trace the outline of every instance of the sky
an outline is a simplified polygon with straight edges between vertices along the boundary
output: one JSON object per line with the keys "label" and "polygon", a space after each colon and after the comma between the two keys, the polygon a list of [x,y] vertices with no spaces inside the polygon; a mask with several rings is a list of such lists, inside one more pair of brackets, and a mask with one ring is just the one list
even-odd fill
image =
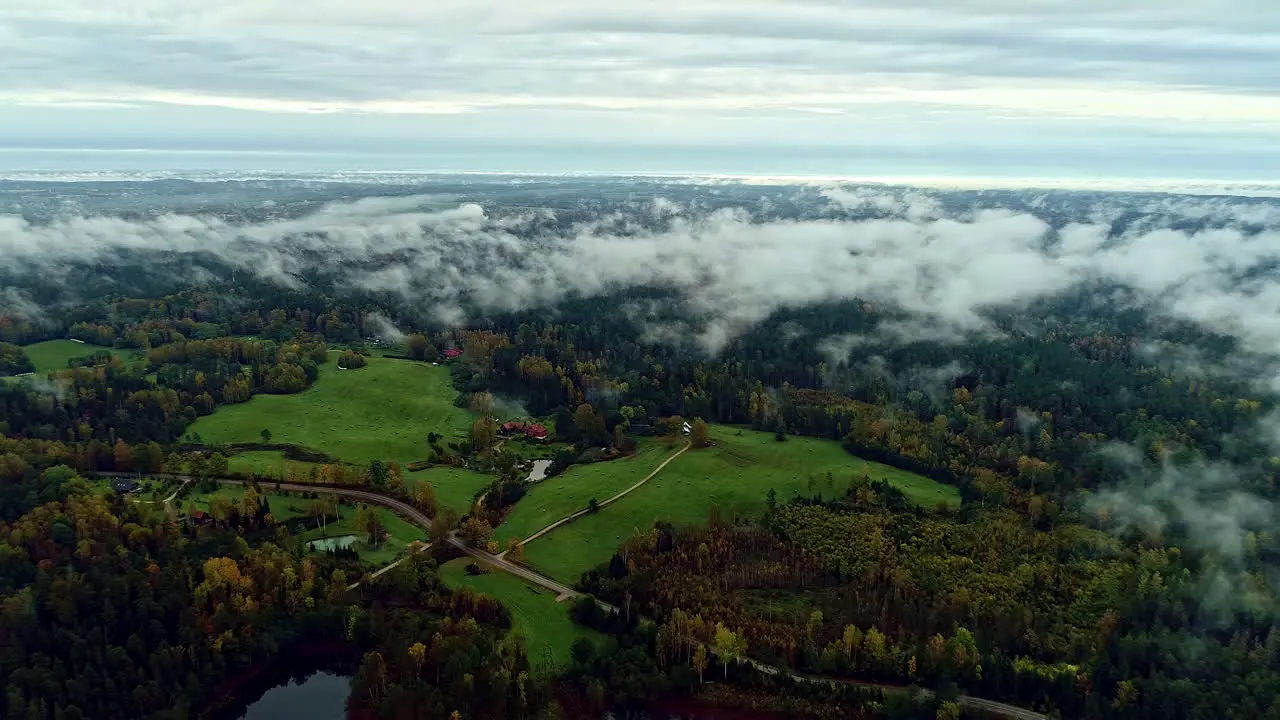
{"label": "sky", "polygon": [[1270,0],[688,0],[435,0],[413,4],[397,0],[221,0],[5,0],[0,10],[0,168],[109,166],[114,164],[408,170],[614,171],[903,176],[1238,179],[1265,180],[1280,163],[1280,14]]}

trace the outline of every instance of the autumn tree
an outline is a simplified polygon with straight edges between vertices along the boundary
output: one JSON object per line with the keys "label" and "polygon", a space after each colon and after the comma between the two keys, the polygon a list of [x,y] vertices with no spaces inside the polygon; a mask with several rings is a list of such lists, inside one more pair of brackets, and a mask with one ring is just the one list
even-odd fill
{"label": "autumn tree", "polygon": [[609,437],[604,420],[591,404],[583,403],[577,407],[572,418],[576,434],[586,442],[593,445],[603,445],[608,442]]}
{"label": "autumn tree", "polygon": [[425,662],[427,651],[426,646],[420,642],[416,642],[408,648],[407,653],[413,668],[413,676],[418,677]]}
{"label": "autumn tree", "polygon": [[472,546],[478,548],[487,548],[488,544],[493,538],[493,530],[488,521],[478,514],[472,514],[464,520],[459,530],[459,534]]}
{"label": "autumn tree", "polygon": [[415,333],[409,336],[406,340],[406,348],[408,356],[412,359],[417,360],[428,360],[427,354],[428,340],[424,335]]}
{"label": "autumn tree", "polygon": [[690,442],[693,448],[705,448],[711,445],[709,426],[703,419],[697,417],[691,425]]}
{"label": "autumn tree", "polygon": [[513,538],[508,541],[506,553],[504,557],[509,560],[516,563],[522,563],[524,560],[524,544],[515,538]]}
{"label": "autumn tree", "polygon": [[219,477],[224,476],[228,473],[229,463],[228,458],[220,452],[216,452],[208,456],[206,467],[207,474],[214,477]]}
{"label": "autumn tree", "polygon": [[412,490],[414,503],[428,515],[434,517],[438,511],[438,503],[435,488],[430,482],[423,480],[415,483]]}
{"label": "autumn tree", "polygon": [[470,441],[476,452],[484,453],[493,447],[497,435],[497,423],[492,417],[484,416],[474,421],[470,430]]}
{"label": "autumn tree", "polygon": [[740,631],[736,632],[730,630],[721,623],[717,623],[713,636],[712,649],[724,666],[724,673],[727,681],[727,669],[730,661],[738,661],[745,654],[747,647],[745,638]]}
{"label": "autumn tree", "polygon": [[468,402],[468,409],[475,414],[485,418],[490,418],[494,416],[496,401],[492,394],[485,392],[477,392],[472,394]]}
{"label": "autumn tree", "polygon": [[377,509],[366,505],[361,505],[357,510],[356,522],[358,527],[368,535],[369,544],[376,547],[381,545],[385,529],[380,513]]}
{"label": "autumn tree", "polygon": [[226,523],[231,516],[233,509],[233,505],[231,499],[222,495],[214,495],[209,500],[209,513],[218,523]]}
{"label": "autumn tree", "polygon": [[340,356],[338,360],[338,367],[345,369],[356,369],[365,367],[367,362],[364,356],[349,350],[345,350]]}
{"label": "autumn tree", "polygon": [[134,454],[132,448],[122,439],[118,439],[115,444],[113,449],[115,470],[119,472],[127,472],[134,469]]}
{"label": "autumn tree", "polygon": [[433,521],[429,530],[429,537],[434,544],[444,539],[458,527],[458,514],[452,509],[445,507],[440,507],[434,516]]}
{"label": "autumn tree", "polygon": [[699,643],[694,652],[692,660],[692,665],[694,669],[698,674],[699,684],[703,683],[703,675],[708,665],[708,657],[706,645]]}

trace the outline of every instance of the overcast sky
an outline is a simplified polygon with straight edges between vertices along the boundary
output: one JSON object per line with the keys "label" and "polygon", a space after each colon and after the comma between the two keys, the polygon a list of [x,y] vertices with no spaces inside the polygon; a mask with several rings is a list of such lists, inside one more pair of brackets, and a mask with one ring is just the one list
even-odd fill
{"label": "overcast sky", "polygon": [[[280,164],[398,169],[617,170],[834,174],[1077,177],[1268,178],[1280,162],[1280,11],[1271,0],[837,0],[308,0],[5,0],[0,5],[0,139],[0,166],[72,162],[65,154],[33,153],[32,148],[255,151],[241,161],[264,168]],[[162,155],[146,162],[215,163],[206,156]],[[74,155],[74,163],[111,165],[118,155]]]}

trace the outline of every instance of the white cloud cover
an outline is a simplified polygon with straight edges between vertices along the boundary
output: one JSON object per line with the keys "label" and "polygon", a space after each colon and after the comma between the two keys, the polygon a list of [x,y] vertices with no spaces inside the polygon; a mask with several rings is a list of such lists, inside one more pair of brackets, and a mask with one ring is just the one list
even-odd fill
{"label": "white cloud cover", "polygon": [[[1097,282],[1126,285],[1165,315],[1239,337],[1246,351],[1280,360],[1280,286],[1271,270],[1280,265],[1280,206],[1277,201],[1163,196],[1103,196],[1082,204],[1081,219],[1068,223],[995,205],[946,210],[947,196],[923,189],[832,186],[821,193],[831,205],[820,219],[758,221],[741,207],[696,214],[667,199],[577,224],[557,234],[535,229],[552,211],[494,216],[474,203],[443,209],[433,197],[369,198],[331,205],[299,218],[241,225],[215,218],[172,214],[145,220],[73,215],[42,224],[0,215],[0,253],[16,267],[48,275],[67,263],[111,263],[133,250],[212,254],[260,276],[291,285],[319,258],[353,287],[394,292],[426,314],[457,321],[465,304],[484,310],[510,310],[551,305],[570,293],[597,295],[628,287],[672,288],[704,321],[700,339],[711,352],[778,309],[856,297],[909,318],[881,329],[904,336],[926,331],[939,339],[992,330],[989,311],[1024,308],[1035,301]],[[850,219],[849,209],[874,211],[871,219]],[[1200,229],[1181,229],[1190,221],[1204,222]]]}
{"label": "white cloud cover", "polygon": [[[850,146],[848,164],[899,166],[914,150],[963,142],[980,147],[1045,147],[1044,175],[1133,172],[1133,159],[1159,152],[1175,176],[1253,174],[1246,148],[1276,147],[1280,131],[1280,17],[1266,0],[1139,2],[988,0],[807,0],[555,2],[485,0],[408,3],[394,1],[168,0],[9,0],[0,7],[0,129],[15,144],[246,146],[366,147],[411,152],[455,142],[688,144]],[[947,161],[980,173],[996,161],[977,152]],[[820,156],[803,167],[833,170]],[[1234,165],[1213,159],[1231,153]],[[928,157],[912,166],[929,169]]]}

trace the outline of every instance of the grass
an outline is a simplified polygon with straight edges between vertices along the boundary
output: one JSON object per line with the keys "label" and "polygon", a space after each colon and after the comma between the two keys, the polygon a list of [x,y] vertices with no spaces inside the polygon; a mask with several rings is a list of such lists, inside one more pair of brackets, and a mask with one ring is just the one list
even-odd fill
{"label": "grass", "polygon": [[[350,535],[361,536],[361,540],[352,545],[366,564],[381,565],[396,559],[411,541],[427,539],[425,531],[384,508],[376,508],[390,537],[376,548],[368,545],[363,538],[365,534],[356,526],[356,510],[354,506],[343,504],[341,508],[342,518],[335,521],[331,520],[324,528],[316,528],[302,533],[299,537],[303,543],[323,538]],[[279,523],[308,515],[312,500],[293,495],[264,492],[275,520]],[[180,510],[185,510],[191,504],[204,511],[209,512],[210,499],[216,496],[226,497],[237,504],[246,490],[241,487],[224,487],[212,492],[194,493],[179,503]]]}
{"label": "grass", "polygon": [[425,470],[406,474],[406,485],[411,488],[417,482],[430,482],[436,490],[436,496],[439,503],[462,514],[469,510],[477,494],[495,480],[493,476],[473,470],[443,466],[437,466]]}
{"label": "grass", "polygon": [[[493,481],[493,476],[481,472],[444,466],[437,466],[421,471],[404,473],[405,483],[410,489],[417,482],[428,481],[436,488],[438,502],[460,513],[465,513],[470,507],[476,495]],[[289,471],[294,472],[293,481],[304,483],[309,482],[309,472],[312,467],[319,467],[318,463],[288,460],[281,451],[245,451],[229,457],[229,472],[252,472],[265,485],[283,476],[285,481],[289,481]]]}
{"label": "grass", "polygon": [[[765,510],[768,490],[774,490],[780,503],[799,495],[823,494],[829,497],[843,493],[852,479],[868,474],[873,480],[884,479],[900,489],[914,502],[931,507],[939,503],[959,504],[958,490],[912,473],[852,456],[834,441],[790,436],[786,442],[776,442],[773,434],[725,426],[711,426],[713,447],[686,452],[640,489],[612,505],[558,529],[525,548],[528,563],[561,582],[575,583],[585,571],[608,561],[621,541],[635,532],[647,530],[659,518],[678,524],[705,523],[712,505],[718,506],[726,519],[734,512],[756,516]],[[533,498],[523,499],[518,508]],[[831,472],[831,484],[825,477]]]}
{"label": "grass", "polygon": [[[300,516],[306,515],[310,500],[299,497],[266,492],[259,494],[264,496],[268,502],[273,516],[278,524]],[[175,500],[176,507],[184,512],[189,505],[193,504],[199,509],[208,512],[211,498],[218,496],[226,497],[236,504],[244,496],[245,487],[224,487],[212,492],[200,493],[193,493],[184,499]]]}
{"label": "grass", "polygon": [[365,533],[356,525],[356,508],[345,505],[341,508],[343,516],[341,520],[328,522],[325,527],[309,530],[298,537],[304,544],[314,540],[351,535],[361,538],[349,547],[358,553],[363,563],[375,565],[383,565],[393,561],[401,555],[411,541],[427,539],[425,531],[383,508],[374,508],[378,512],[389,536],[381,545],[374,547],[368,544]]}
{"label": "grass", "polygon": [[522,540],[550,524],[586,507],[592,498],[603,501],[636,483],[655,468],[677,448],[654,440],[642,439],[637,454],[623,459],[573,466],[561,474],[547,479],[531,487],[527,496],[519,501],[510,515],[497,530],[498,538],[503,545],[511,538]]}
{"label": "grass", "polygon": [[405,465],[425,458],[429,451],[426,436],[433,431],[451,439],[465,435],[473,418],[468,411],[454,407],[448,368],[371,356],[365,369],[338,370],[334,354],[322,368],[318,381],[305,392],[289,395],[258,395],[245,403],[223,407],[193,424],[188,431],[198,434],[205,443],[261,442],[261,430],[270,429],[273,442],[290,443],[318,450],[347,462],[365,464],[376,459]]}
{"label": "grass", "polygon": [[511,612],[514,631],[524,638],[529,660],[534,671],[545,677],[570,663],[570,648],[576,639],[586,637],[599,641],[602,637],[597,632],[574,624],[570,616],[570,602],[556,603],[554,594],[547,590],[533,587],[507,573],[492,571],[482,575],[472,576],[465,573],[465,566],[472,561],[468,558],[458,558],[439,567],[439,576],[447,586],[455,588],[466,587],[498,599]]}
{"label": "grass", "polygon": [[69,360],[90,355],[98,352],[105,351],[122,358],[127,363],[137,351],[111,348],[62,339],[41,342],[25,346],[22,348],[33,364],[37,375],[43,375],[53,371],[66,369]]}
{"label": "grass", "polygon": [[228,468],[230,472],[252,472],[256,477],[276,479],[283,475],[287,480],[290,467],[301,482],[305,482],[310,469],[320,464],[291,460],[287,459],[282,451],[245,451],[229,457],[228,462]]}

